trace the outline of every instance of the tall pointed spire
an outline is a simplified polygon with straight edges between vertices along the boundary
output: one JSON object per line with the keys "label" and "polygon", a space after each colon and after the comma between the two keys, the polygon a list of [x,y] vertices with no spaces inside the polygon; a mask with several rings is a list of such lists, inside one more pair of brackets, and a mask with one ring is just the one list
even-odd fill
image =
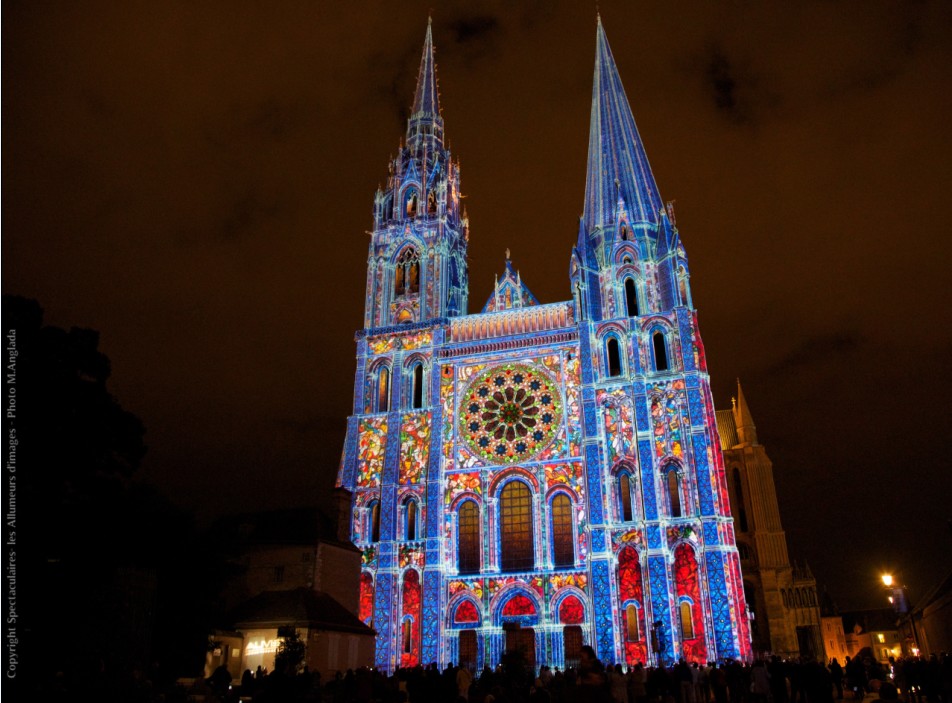
{"label": "tall pointed spire", "polygon": [[419,70],[413,106],[412,117],[424,116],[429,117],[440,117],[439,99],[436,80],[434,56],[432,37],[432,16],[428,22],[424,47]]}
{"label": "tall pointed spire", "polygon": [[597,23],[597,46],[591,110],[588,165],[583,222],[585,230],[590,234],[598,227],[609,227],[615,225],[615,211],[620,199],[624,201],[629,215],[630,224],[636,227],[640,223],[657,224],[662,202],[626,96],[599,15]]}
{"label": "tall pointed spire", "polygon": [[429,137],[434,139],[440,147],[443,143],[443,124],[440,110],[432,36],[432,18],[429,18],[419,70],[412,111],[408,122],[407,143],[412,148]]}
{"label": "tall pointed spire", "polygon": [[741,386],[739,378],[737,381],[737,400],[734,408],[735,424],[739,442],[742,444],[749,444],[754,445],[758,443],[756,429],[755,425]]}

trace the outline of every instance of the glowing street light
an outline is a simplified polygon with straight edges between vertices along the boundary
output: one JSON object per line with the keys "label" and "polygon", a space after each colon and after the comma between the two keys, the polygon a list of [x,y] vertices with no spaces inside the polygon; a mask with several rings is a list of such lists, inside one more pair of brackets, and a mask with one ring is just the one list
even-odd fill
{"label": "glowing street light", "polygon": [[881,577],[883,584],[887,587],[891,587],[893,584],[893,576],[888,573],[884,573]]}

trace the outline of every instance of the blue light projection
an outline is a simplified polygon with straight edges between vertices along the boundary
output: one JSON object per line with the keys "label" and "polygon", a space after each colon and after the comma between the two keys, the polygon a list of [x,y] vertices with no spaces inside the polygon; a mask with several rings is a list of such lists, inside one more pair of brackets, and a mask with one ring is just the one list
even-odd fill
{"label": "blue light projection", "polygon": [[[690,294],[687,260],[670,205],[664,207],[599,20],[584,211],[576,243],[568,242],[570,301],[540,304],[508,257],[491,297],[477,314],[468,314],[468,221],[462,207],[459,163],[445,146],[429,26],[405,140],[391,163],[387,183],[375,195],[368,263],[364,326],[357,334],[357,384],[337,483],[353,493],[352,539],[362,553],[360,616],[376,628],[376,665],[385,671],[418,664],[496,666],[507,649],[518,649],[535,664],[565,665],[578,659],[578,646],[587,642],[608,662],[670,663],[675,657],[750,658],[750,635],[736,549],[719,538],[730,535],[710,385]],[[678,617],[696,619],[692,638],[681,641]],[[628,629],[619,593],[625,595],[640,626]]]}

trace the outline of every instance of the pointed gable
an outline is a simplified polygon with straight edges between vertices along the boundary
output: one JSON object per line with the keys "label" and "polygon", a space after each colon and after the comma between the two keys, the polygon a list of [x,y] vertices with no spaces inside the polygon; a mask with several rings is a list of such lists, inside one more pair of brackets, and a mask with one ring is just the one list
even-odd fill
{"label": "pointed gable", "polygon": [[502,278],[496,280],[493,293],[483,307],[482,312],[489,312],[534,306],[540,303],[522,281],[519,272],[514,270],[507,250],[506,255],[505,270]]}
{"label": "pointed gable", "polygon": [[616,205],[621,198],[627,205],[630,224],[636,227],[640,224],[656,224],[662,202],[600,19],[597,25],[597,47],[593,86],[585,201],[583,220],[585,231],[591,234],[596,228],[613,226],[616,221]]}

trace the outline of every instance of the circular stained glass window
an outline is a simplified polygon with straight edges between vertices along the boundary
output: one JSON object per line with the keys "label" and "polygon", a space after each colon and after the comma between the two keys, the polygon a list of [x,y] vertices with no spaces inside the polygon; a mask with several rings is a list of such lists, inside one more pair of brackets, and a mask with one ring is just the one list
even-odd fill
{"label": "circular stained glass window", "polygon": [[463,393],[460,406],[460,431],[469,446],[477,455],[490,462],[501,464],[509,464],[528,459],[537,454],[551,442],[559,426],[562,415],[561,395],[555,381],[539,369],[524,365],[504,364],[485,371],[474,379]]}

